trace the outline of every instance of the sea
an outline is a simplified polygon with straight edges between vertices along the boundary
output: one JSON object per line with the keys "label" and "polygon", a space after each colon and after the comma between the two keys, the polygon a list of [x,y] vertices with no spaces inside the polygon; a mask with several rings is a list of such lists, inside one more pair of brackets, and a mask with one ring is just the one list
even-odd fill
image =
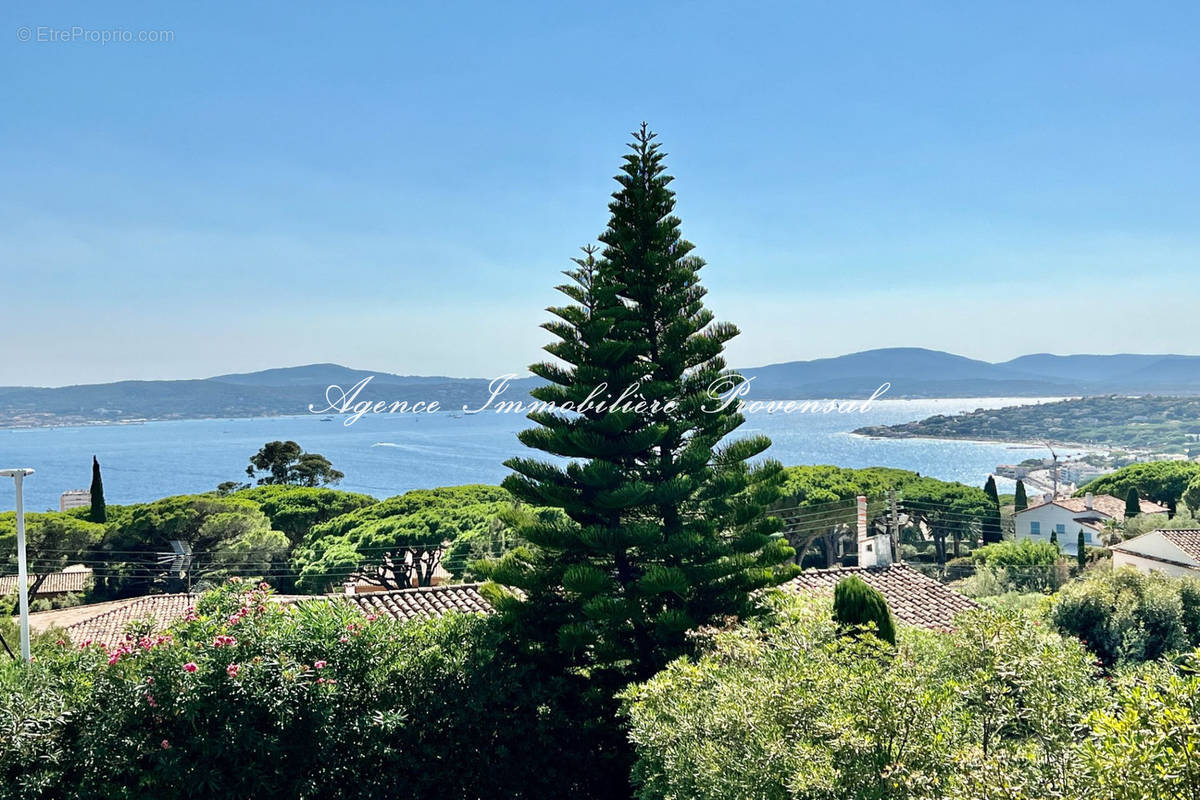
{"label": "sea", "polygon": [[[370,494],[382,499],[414,489],[473,483],[498,483],[509,472],[502,462],[514,456],[538,456],[519,442],[516,433],[532,424],[519,414],[438,412],[433,414],[366,415],[347,427],[344,417],[317,415],[166,421],[110,425],[0,429],[0,468],[31,467],[37,472],[24,480],[26,511],[58,510],[61,492],[89,487],[93,454],[101,463],[106,501],[112,505],[144,502],[171,495],[209,491],[223,481],[245,481],[248,460],[266,441],[294,440],[306,451],[324,454],[345,476],[337,488]],[[787,465],[828,464],[850,467],[886,466],[913,470],[928,476],[981,486],[997,465],[1050,455],[1043,445],[930,439],[874,439],[849,433],[862,426],[907,422],[937,415],[1058,400],[1062,398],[998,398],[886,399],[874,401],[866,412],[790,413],[762,411],[748,415],[738,434],[765,434],[774,442],[766,455]],[[14,509],[13,483],[4,479],[0,483],[0,511]],[[1087,451],[1063,447],[1058,454],[1067,458]],[[999,479],[999,491],[1011,491],[1013,482]]]}

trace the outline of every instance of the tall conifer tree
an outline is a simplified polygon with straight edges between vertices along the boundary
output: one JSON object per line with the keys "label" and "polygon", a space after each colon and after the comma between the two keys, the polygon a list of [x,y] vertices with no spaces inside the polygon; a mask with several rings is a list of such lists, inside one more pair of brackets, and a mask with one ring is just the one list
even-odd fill
{"label": "tall conifer tree", "polygon": [[1028,508],[1028,501],[1026,488],[1022,480],[1018,480],[1016,484],[1014,506],[1014,512],[1022,511]]}
{"label": "tall conifer tree", "polygon": [[704,305],[698,270],[704,265],[682,237],[660,147],[643,124],[624,159],[600,251],[588,248],[559,290],[572,302],[549,310],[558,319],[543,326],[559,340],[544,348],[559,361],[536,364],[530,369],[550,383],[531,392],[539,402],[572,405],[581,413],[568,414],[544,409],[528,415],[538,425],[518,437],[527,446],[571,461],[549,462],[533,458],[511,458],[505,488],[530,505],[562,509],[522,526],[519,533],[531,544],[483,567],[495,582],[522,590],[524,597],[501,600],[501,610],[520,630],[518,635],[586,670],[594,684],[616,686],[648,677],[688,648],[688,631],[751,611],[751,592],[790,578],[792,549],[777,534],[779,523],[764,510],[778,495],[783,470],[777,462],[749,463],[771,444],[764,436],[724,441],[745,419],[708,395],[713,383],[739,384],[722,359],[723,345],[739,332],[732,324],[718,323]]}
{"label": "tall conifer tree", "polygon": [[987,511],[982,524],[982,538],[985,545],[1002,541],[1002,526],[998,492],[994,477],[990,474],[985,484],[984,489],[993,507]]}
{"label": "tall conifer tree", "polygon": [[1140,514],[1140,500],[1138,491],[1136,487],[1130,487],[1126,495],[1125,510],[1125,519],[1131,519]]}
{"label": "tall conifer tree", "polygon": [[90,489],[90,508],[89,519],[93,522],[103,523],[107,521],[107,515],[100,468],[97,458],[93,455],[92,477]]}

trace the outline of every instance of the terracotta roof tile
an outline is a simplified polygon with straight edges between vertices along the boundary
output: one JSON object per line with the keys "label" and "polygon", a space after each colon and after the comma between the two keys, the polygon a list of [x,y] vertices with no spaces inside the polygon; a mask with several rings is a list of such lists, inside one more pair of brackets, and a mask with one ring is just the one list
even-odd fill
{"label": "terracotta roof tile", "polygon": [[[1111,495],[1102,494],[1093,496],[1091,509],[1109,517],[1123,521],[1125,513],[1125,500]],[[1088,512],[1086,497],[1071,497],[1069,498],[1058,498],[1048,503],[1040,503],[1018,513],[1022,513],[1049,504],[1054,504],[1073,512],[1079,513]],[[1169,509],[1156,503],[1143,499],[1139,503],[1140,513],[1145,514],[1167,513]]]}
{"label": "terracotta roof tile", "polygon": [[[1200,561],[1200,529],[1158,529],[1126,541],[1132,542],[1145,536],[1149,536],[1153,534],[1159,534],[1178,547],[1193,559]],[[1130,553],[1136,555],[1144,555],[1136,550],[1123,547],[1121,542],[1110,547],[1110,549]]]}
{"label": "terracotta roof tile", "polygon": [[[50,573],[38,589],[36,596],[66,593],[79,593],[84,591],[92,578],[93,571],[89,568]],[[0,576],[0,596],[16,593],[19,584],[17,575]],[[38,576],[30,575],[28,584],[32,586]]]}
{"label": "terracotta roof tile", "polygon": [[828,569],[806,570],[785,585],[786,589],[800,593],[829,593],[844,578],[855,574],[881,593],[897,619],[908,624],[932,630],[945,631],[953,630],[953,618],[961,613],[979,607],[975,602],[934,579],[908,566],[895,564],[885,567],[841,567]]}
{"label": "terracotta roof tile", "polygon": [[384,616],[401,621],[421,617],[439,616],[451,612],[492,614],[492,606],[479,592],[479,584],[457,584],[348,595],[344,598],[366,613]]}
{"label": "terracotta roof tile", "polygon": [[71,641],[81,644],[89,641],[111,645],[123,641],[128,624],[136,620],[154,619],[153,632],[160,632],[185,615],[188,609],[194,605],[199,596],[192,594],[163,594],[129,599],[114,608],[106,605],[110,609],[70,625],[65,629]]}

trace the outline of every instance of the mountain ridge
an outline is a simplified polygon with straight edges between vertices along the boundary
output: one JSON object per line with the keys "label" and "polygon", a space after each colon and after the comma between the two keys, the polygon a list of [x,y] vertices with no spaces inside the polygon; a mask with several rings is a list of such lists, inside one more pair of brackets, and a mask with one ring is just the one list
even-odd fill
{"label": "mountain ridge", "polygon": [[[1200,356],[1168,354],[1032,354],[994,363],[924,348],[882,348],[828,358],[777,363],[738,370],[750,380],[749,399],[864,398],[889,382],[887,397],[1067,396],[1123,394],[1200,395]],[[325,388],[336,383],[346,391],[364,378],[373,377],[359,400],[438,401],[446,410],[485,402],[491,378],[404,375],[357,369],[329,362],[181,380],[122,381],[55,387],[0,387],[0,427],[124,422],[145,420],[264,416],[309,413],[309,406],[325,403]],[[513,381],[504,399],[527,399],[527,393],[542,380],[523,374]]]}

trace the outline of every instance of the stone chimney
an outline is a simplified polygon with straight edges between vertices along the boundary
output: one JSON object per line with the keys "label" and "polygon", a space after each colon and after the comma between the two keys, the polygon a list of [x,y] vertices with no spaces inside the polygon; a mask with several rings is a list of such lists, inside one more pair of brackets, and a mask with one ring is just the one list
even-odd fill
{"label": "stone chimney", "polygon": [[1089,492],[1085,494],[1085,506],[1086,510],[1093,510],[1094,504],[1094,498],[1093,493]]}

